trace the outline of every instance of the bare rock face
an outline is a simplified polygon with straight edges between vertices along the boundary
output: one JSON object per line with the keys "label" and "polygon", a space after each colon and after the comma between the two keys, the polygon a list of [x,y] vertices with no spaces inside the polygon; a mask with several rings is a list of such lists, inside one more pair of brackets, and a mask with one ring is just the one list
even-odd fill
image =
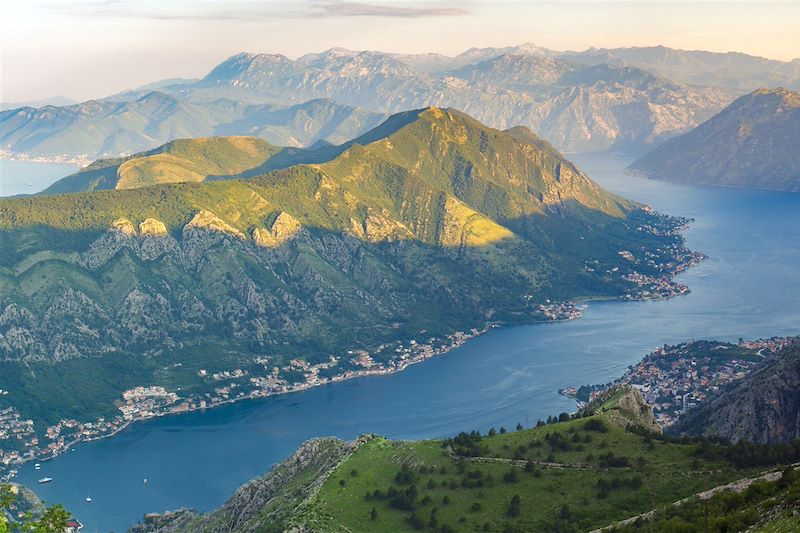
{"label": "bare rock face", "polygon": [[133,225],[128,219],[121,218],[114,221],[110,227],[110,231],[122,237],[128,236],[132,236],[136,235],[136,231]]}
{"label": "bare rock face", "polygon": [[139,226],[139,231],[142,236],[146,235],[157,236],[167,236],[167,229],[163,222],[152,218],[146,218]]}
{"label": "bare rock face", "polygon": [[162,256],[178,257],[181,253],[179,244],[174,238],[170,237],[164,223],[156,219],[148,218],[139,224],[139,233],[128,219],[118,219],[113,222],[106,233],[94,242],[87,251],[80,256],[79,263],[91,270],[96,270],[104,266],[119,253],[127,251],[145,261],[153,261]]}
{"label": "bare rock face", "polygon": [[270,230],[262,228],[257,228],[253,230],[253,238],[256,245],[265,248],[274,248],[294,239],[299,234],[302,229],[301,224],[296,219],[286,212],[281,212],[274,221]]}
{"label": "bare rock face", "polygon": [[12,302],[0,312],[0,359],[11,360],[18,360],[27,358],[44,352],[44,347],[41,340],[36,333],[39,324],[35,316],[28,310]]}
{"label": "bare rock face", "polygon": [[245,236],[243,233],[209,211],[204,210],[200,210],[184,228],[184,232],[190,232],[198,230],[204,230],[221,233],[234,236],[241,240],[245,240]]}
{"label": "bare rock face", "polygon": [[627,385],[611,388],[594,399],[587,409],[592,411],[605,413],[608,419],[620,427],[625,428],[629,426],[639,427],[653,433],[661,434],[662,430],[656,421],[651,407],[644,399],[640,391]]}
{"label": "bare rock face", "polygon": [[386,210],[378,210],[370,208],[364,225],[364,234],[366,239],[371,242],[377,242],[399,238],[407,238],[412,236],[412,232],[402,223],[391,218]]}

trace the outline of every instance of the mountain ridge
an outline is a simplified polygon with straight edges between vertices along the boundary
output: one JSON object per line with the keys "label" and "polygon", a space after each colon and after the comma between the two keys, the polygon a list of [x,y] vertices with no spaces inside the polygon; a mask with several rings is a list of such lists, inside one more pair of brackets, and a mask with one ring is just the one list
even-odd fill
{"label": "mountain ridge", "polygon": [[[153,90],[167,93],[192,109],[193,122],[177,113],[169,123],[176,133],[170,137],[145,135],[143,125],[120,126],[120,140],[110,137],[104,144],[95,142],[80,153],[118,155],[127,143],[129,152],[146,149],[176,137],[257,134],[274,144],[309,146],[321,136],[300,138],[303,126],[290,120],[275,129],[271,123],[274,106],[295,106],[312,99],[329,98],[344,106],[373,110],[352,112],[351,126],[339,136],[324,138],[338,144],[370,128],[369,118],[429,106],[457,108],[500,130],[525,123],[564,152],[619,150],[636,152],[687,130],[711,116],[732,100],[734,93],[727,90],[675,82],[658,75],[646,76],[630,65],[601,67],[589,65],[528,45],[515,47],[471,50],[450,61],[428,55],[415,61],[401,54],[333,49],[292,60],[279,54],[239,53],[221,62],[200,79],[174,83],[153,84],[111,97],[105,101],[131,102]],[[0,140],[13,151],[34,155],[76,153],[79,148],[43,127],[15,132],[22,120],[0,115]],[[73,133],[84,135],[89,122],[74,126]],[[494,61],[497,69],[492,75],[479,69]],[[34,133],[51,137],[33,145]],[[156,131],[169,131],[166,125]]]}
{"label": "mountain ridge", "polygon": [[215,135],[254,135],[277,145],[300,147],[322,140],[341,143],[379,123],[386,115],[335,103],[328,99],[316,99],[291,106],[267,105],[252,105],[220,98],[209,102],[197,103],[157,90],[150,90],[142,94],[136,94],[129,101],[93,100],[65,107],[21,108],[0,112],[0,141],[11,156],[17,153],[45,157],[69,157],[92,158],[124,155],[154,148],[163,143],[178,138],[205,137]]}
{"label": "mountain ridge", "polygon": [[800,134],[800,93],[780,88],[776,89],[760,89],[739,98],[719,113],[696,128],[661,145],[634,162],[629,168],[631,172],[665,180],[704,185],[750,187],[794,191],[800,190],[800,158],[797,139]]}

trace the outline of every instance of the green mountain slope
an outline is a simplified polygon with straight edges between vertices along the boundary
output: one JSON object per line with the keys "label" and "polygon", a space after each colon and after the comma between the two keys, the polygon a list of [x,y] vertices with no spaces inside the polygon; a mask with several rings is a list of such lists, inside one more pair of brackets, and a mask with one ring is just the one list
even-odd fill
{"label": "green mountain slope", "polygon": [[762,89],[741,97],[706,122],[691,131],[664,143],[632,164],[630,170],[650,177],[679,182],[704,185],[750,187],[795,191],[800,190],[800,153],[798,139],[800,135],[800,94],[783,89]]}
{"label": "green mountain slope", "polygon": [[[433,108],[398,115],[354,142],[328,149],[327,160],[271,171],[249,178],[1,200],[0,208],[0,388],[10,391],[0,402],[33,419],[37,431],[64,418],[120,417],[115,403],[122,391],[140,385],[160,385],[178,393],[185,406],[277,392],[358,372],[396,369],[404,364],[402,347],[424,357],[453,342],[446,336],[484,326],[488,320],[509,323],[544,319],[542,304],[584,296],[635,297],[655,289],[635,282],[637,272],[656,284],[692,259],[676,230],[684,221],[668,219],[606,192],[551,147],[525,129],[493,130],[458,112]],[[289,363],[297,357],[319,367],[311,370]],[[236,377],[212,379],[212,374],[239,369]],[[372,359],[366,364],[361,349]]]}
{"label": "green mountain slope", "polygon": [[99,160],[73,174],[58,181],[41,193],[46,195],[109,189],[130,189],[159,184],[202,181],[217,176],[243,173],[260,167],[278,154],[284,155],[300,150],[277,147],[255,137],[213,137],[211,138],[179,139],[152,150],[124,158]]}
{"label": "green mountain slope", "polygon": [[[187,510],[148,517],[130,533],[167,533],[227,531],[238,533],[261,531],[350,532],[477,531],[504,532],[556,531],[561,532],[590,531],[759,472],[756,468],[738,465],[732,458],[734,447],[703,441],[674,442],[646,430],[656,426],[650,410],[636,390],[621,389],[591,405],[590,409],[576,416],[562,414],[557,421],[511,432],[463,433],[448,440],[399,442],[369,435],[349,444],[331,438],[311,440],[268,474],[244,484],[223,507],[204,515]],[[728,505],[717,512],[735,514],[734,498],[728,498]],[[636,524],[642,529],[650,525],[644,520]],[[770,480],[780,478],[780,466]],[[791,473],[784,482],[791,483],[795,478]],[[781,460],[761,465],[781,464]]]}

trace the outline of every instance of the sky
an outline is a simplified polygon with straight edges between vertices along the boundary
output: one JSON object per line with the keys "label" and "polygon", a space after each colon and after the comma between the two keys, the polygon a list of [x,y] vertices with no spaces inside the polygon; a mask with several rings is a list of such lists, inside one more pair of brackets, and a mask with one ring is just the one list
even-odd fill
{"label": "sky", "polygon": [[227,57],[242,51],[280,53],[293,57],[334,47],[402,52],[436,52],[454,55],[471,47],[508,46],[527,42],[557,50],[581,50],[591,47],[612,47],[662,45],[676,48],[742,52],[782,60],[800,57],[800,2],[707,0],[703,2],[678,1],[518,0],[495,1],[317,0],[271,1],[235,0],[3,0],[0,4],[0,102],[23,102],[61,95],[80,101],[105,96],[160,79],[202,76]]}

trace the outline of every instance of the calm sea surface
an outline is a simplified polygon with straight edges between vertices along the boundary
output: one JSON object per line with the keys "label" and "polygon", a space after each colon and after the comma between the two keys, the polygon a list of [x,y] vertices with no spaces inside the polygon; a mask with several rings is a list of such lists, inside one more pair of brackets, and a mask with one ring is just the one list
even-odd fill
{"label": "calm sea surface", "polygon": [[31,194],[41,191],[59,179],[75,172],[79,167],[75,165],[55,163],[41,163],[0,159],[0,197],[12,196],[22,194]]}
{"label": "calm sea surface", "polygon": [[[708,259],[679,278],[692,288],[692,294],[660,302],[603,302],[590,304],[582,319],[568,322],[496,329],[445,355],[391,376],[365,378],[289,395],[231,405],[207,411],[137,423],[113,438],[77,446],[75,450],[43,464],[41,472],[26,464],[18,479],[36,489],[47,502],[65,504],[86,525],[85,531],[123,531],[145,513],[185,507],[209,510],[223,503],[241,483],[266,471],[311,436],[335,435],[347,439],[369,431],[400,439],[443,437],[464,430],[534,423],[538,418],[575,408],[573,403],[555,392],[562,386],[610,381],[656,346],[698,338],[735,339],[800,333],[800,194],[682,186],[624,176],[622,170],[630,160],[615,156],[586,156],[574,158],[597,181],[612,191],[650,204],[666,213],[696,218],[685,234],[690,247],[708,254]],[[44,475],[55,478],[50,484],[38,486],[35,479]]]}

